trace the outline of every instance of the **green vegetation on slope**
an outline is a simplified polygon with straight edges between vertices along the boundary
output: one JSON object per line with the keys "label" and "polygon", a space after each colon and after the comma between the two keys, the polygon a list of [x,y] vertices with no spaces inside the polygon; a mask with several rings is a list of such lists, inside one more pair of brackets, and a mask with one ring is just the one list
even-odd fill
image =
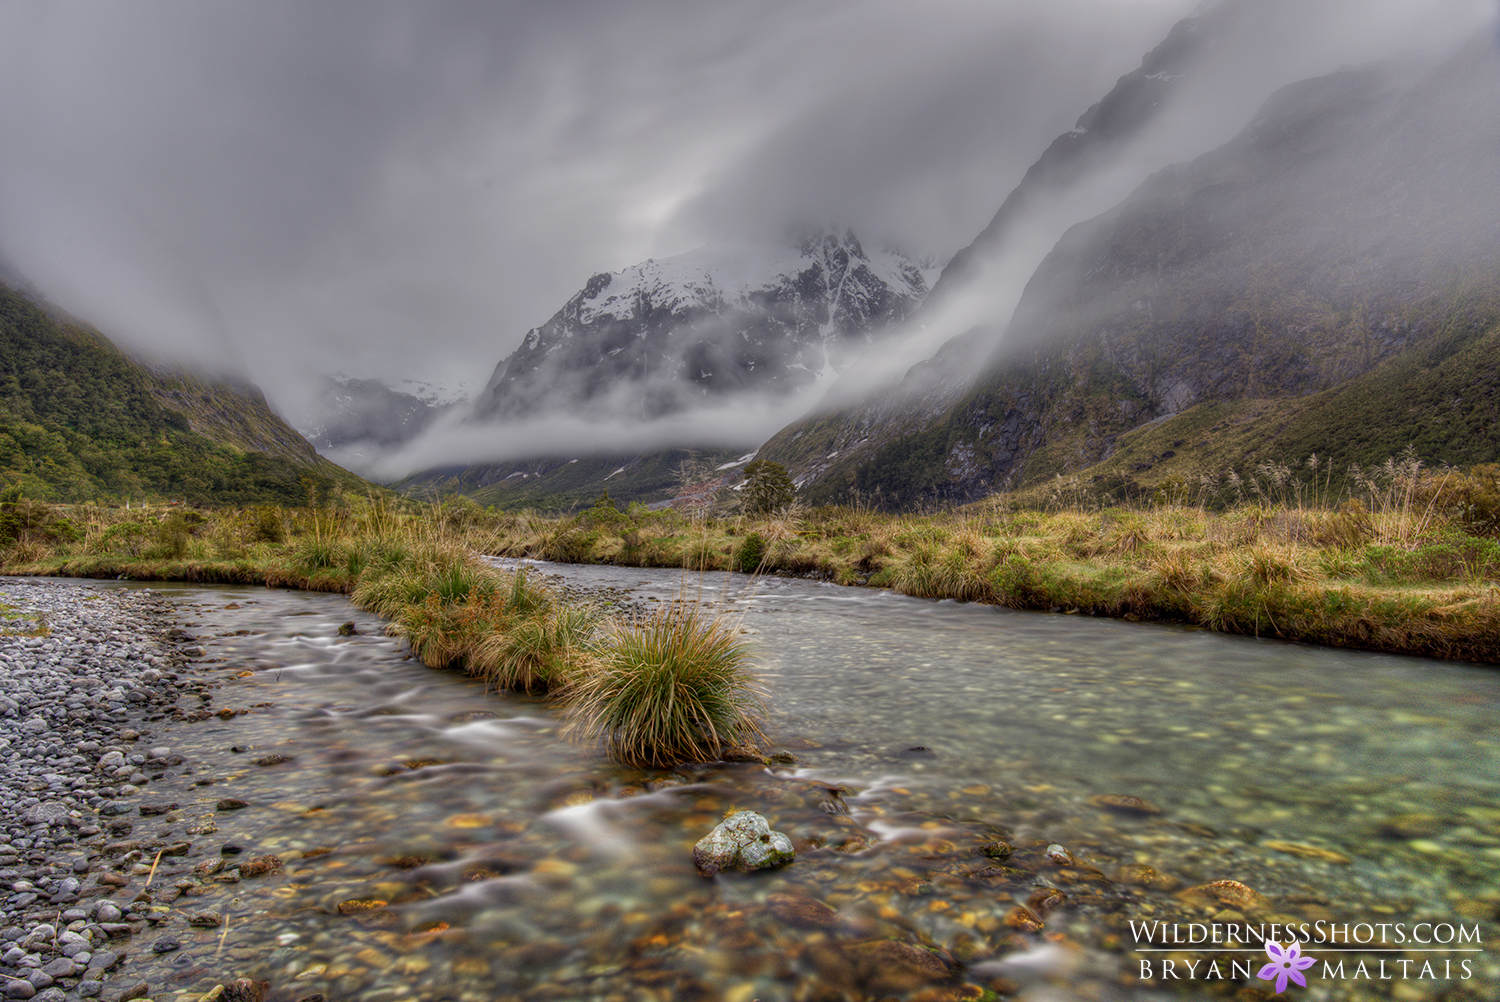
{"label": "green vegetation on slope", "polygon": [[428,500],[460,494],[482,505],[512,509],[531,508],[543,511],[570,512],[589,507],[605,490],[622,503],[652,503],[673,499],[684,485],[684,469],[697,467],[706,480],[718,465],[734,460],[737,453],[721,450],[676,449],[644,454],[589,456],[524,460],[479,466],[439,468],[418,473],[392,487],[406,496]]}
{"label": "green vegetation on slope", "polygon": [[153,391],[171,392],[173,388],[160,386],[146,369],[126,357],[100,334],[77,323],[59,323],[19,293],[0,285],[0,483],[23,485],[27,493],[41,499],[173,499],[196,503],[302,503],[311,491],[325,494],[339,484],[363,487],[363,482],[307,451],[304,460],[222,444],[192,430],[202,408],[177,410],[163,406]]}
{"label": "green vegetation on slope", "polygon": [[[1093,494],[1123,501],[1150,496],[1163,488],[1195,495],[1206,486],[1248,480],[1258,468],[1277,465],[1302,468],[1315,456],[1324,494],[1348,493],[1352,468],[1378,465],[1388,457],[1409,451],[1428,459],[1461,467],[1491,462],[1500,456],[1500,326],[1461,324],[1436,339],[1342,385],[1307,396],[1266,400],[1252,399],[1206,403],[1121,435],[1110,458],[1062,477]],[[1037,502],[1056,488],[1058,464],[1038,469],[1051,477],[1035,476],[1018,498]]]}

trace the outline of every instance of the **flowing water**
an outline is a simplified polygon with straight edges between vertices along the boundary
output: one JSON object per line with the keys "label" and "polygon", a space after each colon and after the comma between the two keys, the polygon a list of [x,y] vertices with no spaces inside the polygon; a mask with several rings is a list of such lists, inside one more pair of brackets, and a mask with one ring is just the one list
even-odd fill
{"label": "flowing water", "polygon": [[[572,584],[640,606],[687,595],[728,607],[752,641],[774,695],[769,734],[786,761],[649,772],[619,767],[560,739],[557,711],[542,700],[494,693],[457,672],[424,668],[372,618],[335,596],[256,589],[166,587],[205,653],[202,669],[226,676],[216,702],[249,714],[171,727],[169,741],[196,769],[155,781],[138,798],[182,805],[163,821],[208,847],[233,840],[248,858],[275,853],[285,870],[228,884],[211,879],[168,904],[169,923],[199,912],[221,919],[212,929],[177,926],[183,948],[158,960],[136,955],[133,968],[187,1000],[228,974],[266,978],[275,1002],[324,993],[329,1000],[980,998],[1070,999],[1271,998],[1261,938],[1296,939],[1317,962],[1284,996],[1317,999],[1490,999],[1500,988],[1500,743],[1494,730],[1500,675],[1491,667],[1310,647],[1182,629],[924,600],[810,582],[620,568],[543,565]],[[691,846],[732,809],[758,810],[799,846],[798,861],[774,873],[697,875]],[[242,811],[215,811],[225,797],[249,802]],[[336,636],[347,619],[360,635]]]}

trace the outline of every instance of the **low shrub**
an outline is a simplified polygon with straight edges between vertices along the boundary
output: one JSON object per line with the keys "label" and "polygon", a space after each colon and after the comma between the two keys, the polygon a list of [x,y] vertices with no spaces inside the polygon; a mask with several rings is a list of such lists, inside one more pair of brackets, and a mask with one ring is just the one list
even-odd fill
{"label": "low shrub", "polygon": [[757,532],[752,531],[745,536],[735,551],[734,556],[734,568],[746,574],[753,574],[761,568],[765,553],[765,539]]}
{"label": "low shrub", "polygon": [[1312,541],[1321,546],[1348,549],[1360,548],[1373,538],[1374,530],[1371,514],[1363,503],[1355,498],[1343,503],[1338,510],[1325,514],[1314,520],[1310,534]]}
{"label": "low shrub", "polygon": [[284,542],[286,535],[284,521],[280,509],[266,505],[254,508],[251,513],[251,519],[246,541],[253,543],[258,542],[279,543]]}
{"label": "low shrub", "polygon": [[589,562],[600,539],[600,530],[587,527],[580,522],[572,522],[564,525],[543,544],[539,555],[544,559],[558,562],[571,563]]}
{"label": "low shrub", "polygon": [[1465,532],[1488,537],[1500,536],[1500,464],[1490,463],[1476,466],[1467,471],[1421,471],[1411,494],[1414,506],[1431,507],[1438,519]]}

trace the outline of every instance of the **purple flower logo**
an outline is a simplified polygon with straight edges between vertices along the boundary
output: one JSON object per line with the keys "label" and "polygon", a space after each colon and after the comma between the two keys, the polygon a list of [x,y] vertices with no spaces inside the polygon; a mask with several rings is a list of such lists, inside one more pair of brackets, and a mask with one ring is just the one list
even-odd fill
{"label": "purple flower logo", "polygon": [[1265,948],[1271,962],[1263,966],[1258,973],[1258,978],[1269,981],[1275,979],[1277,995],[1285,990],[1289,979],[1301,987],[1306,987],[1306,982],[1301,972],[1317,963],[1314,957],[1300,957],[1300,947],[1296,940],[1291,940],[1285,950],[1273,941],[1266,941]]}

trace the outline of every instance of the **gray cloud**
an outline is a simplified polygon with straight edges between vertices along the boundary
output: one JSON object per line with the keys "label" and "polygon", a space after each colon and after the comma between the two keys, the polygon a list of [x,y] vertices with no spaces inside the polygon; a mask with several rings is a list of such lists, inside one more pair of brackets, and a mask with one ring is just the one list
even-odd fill
{"label": "gray cloud", "polygon": [[1188,7],[1192,0],[1072,0],[1002,4],[944,0],[921,6],[887,0],[691,2],[375,3],[125,3],[10,0],[0,7],[0,128],[0,248],[53,297],[126,341],[172,355],[245,368],[278,400],[294,401],[298,375],[323,370],[480,381],[528,328],[542,322],[589,275],[818,212],[941,255],[968,241],[1031,156]]}
{"label": "gray cloud", "polygon": [[[127,342],[175,357],[244,371],[293,412],[322,372],[482,384],[495,364],[596,272],[817,218],[852,224],[865,240],[946,256],[971,240],[1040,151],[1149,49],[1196,0],[822,0],[661,0],[407,3],[357,0],[99,4],[82,0],[6,0],[0,17],[0,250],[57,301]],[[1191,155],[1234,132],[1275,79],[1382,54],[1398,41],[1437,42],[1492,15],[1491,0],[1372,0],[1284,29],[1288,43],[1238,55],[1205,105],[1227,110],[1183,119],[1217,124],[1141,161]]]}
{"label": "gray cloud", "polygon": [[[1329,73],[1343,66],[1390,62],[1403,66],[1409,75],[1420,75],[1496,18],[1490,0],[1276,0],[1235,21],[1235,29],[1180,85],[1148,128],[1074,183],[1034,199],[1009,225],[1008,238],[986,249],[971,279],[936,308],[919,313],[899,344],[890,344],[843,375],[823,405],[849,406],[873,391],[891,388],[916,363],[932,358],[942,345],[962,336],[944,356],[944,381],[957,388],[978,372],[995,349],[1029,279],[1066,230],[1117,205],[1158,170],[1191,159],[1228,141],[1245,125],[1273,92],[1294,82]],[[913,385],[924,390],[935,374],[928,372]]]}

